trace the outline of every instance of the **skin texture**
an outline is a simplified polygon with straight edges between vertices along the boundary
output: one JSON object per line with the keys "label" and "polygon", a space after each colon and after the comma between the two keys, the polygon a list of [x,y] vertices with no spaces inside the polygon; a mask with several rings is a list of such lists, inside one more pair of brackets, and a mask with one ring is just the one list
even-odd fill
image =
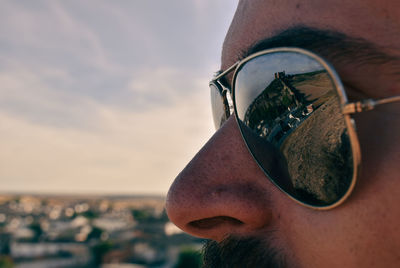
{"label": "skin texture", "polygon": [[[169,191],[166,206],[169,217],[180,228],[193,235],[220,241],[229,235],[244,237],[260,237],[283,254],[289,267],[400,267],[400,103],[392,103],[354,116],[362,154],[362,169],[355,189],[351,196],[339,207],[326,211],[318,211],[303,207],[290,199],[269,181],[254,161],[243,142],[234,117],[230,118],[215,134],[178,176]],[[246,49],[258,41],[297,25],[343,33],[351,37],[365,39],[393,57],[400,57],[400,5],[398,1],[346,0],[308,0],[300,1],[284,0],[276,1],[244,0],[239,2],[238,8],[225,40],[222,55],[221,69],[224,70],[237,61]],[[350,81],[352,86],[345,87],[351,99],[400,95],[400,65],[398,59],[390,64],[384,64],[378,68],[365,62],[362,66],[349,63],[344,64],[327,57],[344,81]]]}

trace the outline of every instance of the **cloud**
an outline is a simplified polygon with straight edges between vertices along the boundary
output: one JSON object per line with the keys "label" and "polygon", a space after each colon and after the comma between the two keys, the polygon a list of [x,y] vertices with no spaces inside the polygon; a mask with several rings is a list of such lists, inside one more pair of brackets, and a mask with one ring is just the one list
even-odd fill
{"label": "cloud", "polygon": [[148,109],[157,106],[168,106],[173,105],[177,102],[185,101],[185,99],[195,91],[208,91],[208,79],[202,74],[197,74],[190,70],[184,70],[167,66],[162,66],[152,69],[145,69],[132,75],[132,78],[128,85],[128,89],[133,95],[135,99],[133,101],[137,107],[141,107],[143,109]]}
{"label": "cloud", "polygon": [[209,100],[208,79],[218,67],[220,46],[235,4],[232,0],[195,2],[172,0],[167,2],[151,0],[147,1],[23,1],[4,1],[0,10],[0,85],[0,188],[6,190],[106,192],[165,192],[173,178],[213,133]]}
{"label": "cloud", "polygon": [[18,116],[24,120],[28,120],[39,125],[45,124],[60,127],[88,127],[92,125],[91,122],[95,116],[93,109],[94,101],[89,98],[84,98],[78,95],[73,91],[65,91],[52,86],[53,83],[48,81],[54,80],[65,85],[72,83],[70,76],[61,70],[44,69],[33,72],[21,69],[0,72],[0,83],[2,86],[0,97],[0,110],[11,115]]}
{"label": "cloud", "polygon": [[3,178],[0,183],[0,188],[4,190],[13,189],[18,185],[23,189],[68,192],[80,191],[121,192],[143,192],[164,193],[168,186],[179,171],[190,159],[212,133],[209,110],[203,108],[209,104],[207,96],[202,92],[197,92],[188,99],[171,107],[160,107],[150,113],[126,113],[103,106],[96,107],[102,124],[101,131],[85,131],[81,129],[65,129],[49,126],[39,125],[0,113],[0,139],[8,141],[3,144],[0,154],[0,177]]}
{"label": "cloud", "polygon": [[128,113],[147,113],[160,107],[174,107],[176,103],[184,101],[200,91],[208,92],[208,79],[190,71],[166,66],[161,66],[157,68],[139,71],[118,81],[118,77],[98,78],[105,79],[109,86],[94,86],[85,93],[85,89],[80,90],[79,82],[91,86],[86,80],[78,81],[63,69],[42,68],[33,70],[15,67],[0,73],[0,83],[2,87],[0,95],[0,111],[28,120],[37,124],[50,125],[65,128],[71,128],[98,129],[102,122],[96,106],[102,106]]}
{"label": "cloud", "polygon": [[164,66],[153,70],[144,70],[135,74],[126,86],[131,93],[129,100],[107,103],[77,95],[75,91],[58,90],[49,86],[47,82],[53,79],[68,86],[72,79],[66,72],[48,69],[40,69],[35,72],[21,69],[0,73],[0,83],[4,86],[0,96],[0,140],[4,141],[0,155],[0,188],[4,190],[27,189],[39,191],[80,192],[121,192],[130,193],[139,192],[164,193],[176,175],[212,134],[211,110],[209,103],[208,77],[200,77],[179,69]]}

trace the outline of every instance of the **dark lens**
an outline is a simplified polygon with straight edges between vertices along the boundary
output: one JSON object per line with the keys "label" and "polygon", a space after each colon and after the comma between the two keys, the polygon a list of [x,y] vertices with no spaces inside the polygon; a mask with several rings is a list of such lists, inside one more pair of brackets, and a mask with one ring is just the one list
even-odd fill
{"label": "dark lens", "polygon": [[216,129],[219,129],[220,127],[226,120],[229,116],[229,107],[226,98],[225,94],[223,92],[222,88],[218,87],[215,83],[210,83],[211,103],[213,117],[214,123]]}
{"label": "dark lens", "polygon": [[234,99],[239,125],[247,146],[258,163],[274,183],[294,198],[311,206],[329,206],[340,200],[349,190],[353,177],[353,164],[351,144],[344,118],[340,109],[340,100],[333,79],[317,59],[302,53],[294,52],[276,52],[256,57],[248,61],[240,67],[235,77]]}

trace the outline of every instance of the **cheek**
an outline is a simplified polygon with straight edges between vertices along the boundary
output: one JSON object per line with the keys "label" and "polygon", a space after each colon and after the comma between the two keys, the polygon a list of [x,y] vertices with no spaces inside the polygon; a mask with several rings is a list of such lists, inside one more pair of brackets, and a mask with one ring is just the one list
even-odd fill
{"label": "cheek", "polygon": [[[332,211],[307,211],[301,208],[291,211],[289,216],[281,218],[280,230],[284,237],[286,245],[290,249],[288,253],[293,252],[294,256],[295,262],[301,264],[301,267],[353,267],[349,264],[354,264],[358,263],[360,258],[374,243],[374,234],[370,233],[371,224],[366,220],[366,214],[358,213],[344,212],[350,208],[346,207],[336,212]],[[332,266],[327,266],[328,262]]]}
{"label": "cheek", "polygon": [[399,104],[395,103],[384,106],[378,107],[374,111],[362,113],[355,116],[362,157],[361,169],[361,173],[359,177],[358,187],[360,191],[365,188],[367,190],[372,189],[372,195],[380,195],[389,196],[392,200],[397,197],[400,189],[400,170],[399,166],[400,160],[400,109],[395,109],[396,105],[400,108]]}
{"label": "cheek", "polygon": [[388,260],[394,262],[400,248],[400,232],[398,222],[400,222],[400,201],[399,168],[391,162],[400,155],[397,150],[392,150],[388,155],[391,161],[387,161],[376,166],[384,170],[380,172],[363,172],[359,179],[359,186],[345,203],[336,208],[326,211],[316,211],[302,207],[298,205],[283,204],[278,223],[279,229],[289,254],[293,252],[296,263],[301,263],[305,267],[326,267],[327,262],[331,263],[332,267],[364,267],[379,260],[380,264]]}

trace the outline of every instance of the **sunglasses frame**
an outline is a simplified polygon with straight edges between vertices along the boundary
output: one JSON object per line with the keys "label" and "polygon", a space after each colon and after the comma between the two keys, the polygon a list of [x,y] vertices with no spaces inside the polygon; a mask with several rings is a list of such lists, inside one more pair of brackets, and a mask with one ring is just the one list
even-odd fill
{"label": "sunglasses frame", "polygon": [[[230,103],[226,99],[227,92],[231,93],[233,105],[233,111],[244,142],[250,153],[257,164],[272,183],[277,187],[291,199],[300,204],[306,207],[318,210],[327,210],[338,206],[344,202],[351,194],[356,184],[361,166],[361,151],[356,131],[355,120],[349,115],[356,113],[371,110],[378,105],[400,101],[400,96],[397,96],[374,100],[375,99],[367,99],[355,102],[349,102],[343,85],[336,71],[328,62],[318,55],[305,49],[294,47],[281,47],[277,48],[267,49],[253,54],[235,63],[223,72],[216,73],[213,79],[210,81],[209,86],[215,86],[219,91],[221,96],[224,100],[224,103]],[[349,136],[352,151],[353,161],[353,174],[351,182],[345,194],[334,203],[324,206],[312,205],[299,200],[280,187],[271,177],[258,161],[250,149],[239,125],[239,120],[236,109],[235,86],[237,75],[240,71],[241,67],[251,60],[260,56],[281,52],[287,52],[303,54],[315,60],[324,67],[330,76],[335,88],[340,101],[341,112],[344,118]],[[223,77],[234,70],[231,88],[218,81]],[[231,115],[232,107],[225,107],[226,119]]]}

